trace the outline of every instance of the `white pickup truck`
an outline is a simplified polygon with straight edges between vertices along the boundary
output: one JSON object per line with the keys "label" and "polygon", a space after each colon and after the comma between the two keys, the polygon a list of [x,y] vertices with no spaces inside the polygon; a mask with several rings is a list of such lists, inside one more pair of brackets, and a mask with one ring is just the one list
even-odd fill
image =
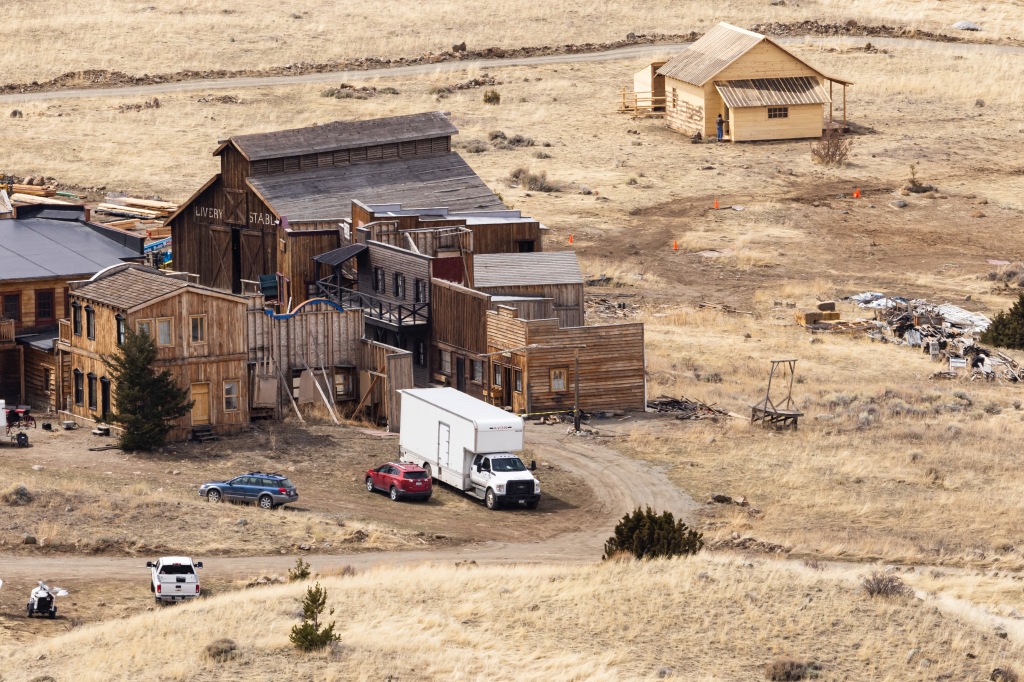
{"label": "white pickup truck", "polygon": [[192,558],[179,556],[160,557],[157,561],[147,562],[147,567],[151,568],[151,581],[150,588],[153,593],[157,603],[169,601],[181,601],[198,597],[200,593],[199,577],[195,570],[203,567],[202,562],[193,563]]}

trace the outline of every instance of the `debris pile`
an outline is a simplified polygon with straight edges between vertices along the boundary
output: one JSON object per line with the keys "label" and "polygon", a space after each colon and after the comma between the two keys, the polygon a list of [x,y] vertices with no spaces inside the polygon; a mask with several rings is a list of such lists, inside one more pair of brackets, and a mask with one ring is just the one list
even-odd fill
{"label": "debris pile", "polygon": [[658,398],[648,401],[647,406],[649,410],[660,413],[674,413],[676,419],[687,420],[694,420],[709,419],[716,420],[720,417],[729,416],[728,412],[717,407],[713,404],[707,404],[702,401],[682,397],[678,399],[666,396],[659,396]]}
{"label": "debris pile", "polygon": [[178,206],[170,202],[142,199],[130,197],[108,197],[106,202],[98,204],[93,210],[94,214],[113,216],[119,219],[102,223],[106,226],[129,231],[145,229],[147,237],[154,238],[162,238],[170,235],[170,227],[164,227],[165,220],[177,210]]}

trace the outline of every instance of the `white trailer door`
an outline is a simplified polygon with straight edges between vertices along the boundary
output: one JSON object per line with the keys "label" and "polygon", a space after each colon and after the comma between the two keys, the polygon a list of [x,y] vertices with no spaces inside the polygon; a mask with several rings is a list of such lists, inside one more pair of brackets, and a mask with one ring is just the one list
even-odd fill
{"label": "white trailer door", "polygon": [[439,421],[438,428],[438,434],[437,459],[439,467],[450,468],[450,429],[449,425]]}

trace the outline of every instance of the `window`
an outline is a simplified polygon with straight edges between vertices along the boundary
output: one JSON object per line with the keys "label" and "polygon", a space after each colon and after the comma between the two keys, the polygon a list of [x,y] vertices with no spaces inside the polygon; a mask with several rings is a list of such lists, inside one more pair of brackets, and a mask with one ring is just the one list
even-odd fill
{"label": "window", "polygon": [[354,386],[352,374],[350,370],[346,368],[337,369],[337,367],[334,372],[335,401],[342,401],[350,399],[354,397]]}
{"label": "window", "polygon": [[788,107],[768,107],[768,118],[773,119],[788,118]]}
{"label": "window", "polygon": [[173,346],[172,322],[172,318],[161,318],[156,320],[157,328],[157,345],[161,347]]}
{"label": "window", "polygon": [[564,368],[550,369],[550,389],[552,392],[565,391],[567,382],[567,369]]}
{"label": "window", "polygon": [[237,411],[239,408],[239,384],[238,380],[229,380],[224,382],[224,407],[225,411]]}
{"label": "window", "polygon": [[452,369],[452,357],[451,352],[442,350],[440,354],[441,373],[450,376]]}
{"label": "window", "polygon": [[483,384],[483,362],[479,360],[471,360],[471,379],[473,383]]}
{"label": "window", "polygon": [[414,303],[427,303],[427,282],[422,279],[416,279],[414,285],[415,289],[414,294]]}
{"label": "window", "polygon": [[405,278],[403,274],[399,273],[395,273],[393,276],[393,288],[394,296],[399,299],[405,299]]}
{"label": "window", "polygon": [[95,312],[92,306],[86,306],[85,310],[86,316],[86,335],[91,340],[95,340]]}
{"label": "window", "polygon": [[191,340],[193,344],[202,344],[206,342],[205,328],[206,324],[206,315],[198,315],[190,317],[191,335]]}
{"label": "window", "polygon": [[678,95],[677,90],[674,86],[671,91],[672,99],[672,107],[673,109],[678,107]]}
{"label": "window", "polygon": [[502,369],[501,365],[493,364],[492,369],[493,374],[493,378],[492,382],[493,386],[500,388],[502,385]]}
{"label": "window", "polygon": [[2,317],[13,320],[17,322],[21,322],[21,297],[19,292],[12,294],[7,294],[3,295],[3,306]]}
{"label": "window", "polygon": [[68,287],[63,288],[63,302],[62,317],[68,316],[71,309],[70,306],[70,291]]}
{"label": "window", "polygon": [[514,378],[515,390],[518,394],[523,392],[523,379],[522,370],[518,368],[514,370]]}
{"label": "window", "polygon": [[95,374],[91,373],[87,374],[88,382],[88,406],[90,410],[96,410],[97,406],[97,378]]}
{"label": "window", "polygon": [[40,321],[51,321],[55,319],[55,302],[53,290],[35,290],[36,306],[35,316],[37,323]]}
{"label": "window", "polygon": [[153,335],[152,330],[152,320],[139,320],[136,324],[136,330],[137,334],[142,335],[150,336],[152,338]]}
{"label": "window", "polygon": [[82,313],[81,306],[78,302],[72,303],[72,316],[73,332],[75,336],[82,336]]}
{"label": "window", "polygon": [[426,343],[423,341],[416,341],[416,362],[418,366],[422,367],[426,367]]}
{"label": "window", "polygon": [[84,403],[84,374],[78,369],[74,369],[74,402],[76,406],[82,406]]}
{"label": "window", "polygon": [[126,341],[126,334],[127,330],[125,317],[119,313],[115,316],[116,324],[116,341],[118,346],[123,346]]}
{"label": "window", "polygon": [[383,268],[379,267],[373,267],[373,288],[375,292],[381,293],[385,293],[385,273]]}

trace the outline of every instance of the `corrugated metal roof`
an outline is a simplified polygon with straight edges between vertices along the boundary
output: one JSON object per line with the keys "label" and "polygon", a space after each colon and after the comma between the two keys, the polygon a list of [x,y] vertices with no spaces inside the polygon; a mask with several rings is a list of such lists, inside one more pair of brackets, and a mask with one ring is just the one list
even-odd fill
{"label": "corrugated metal roof", "polygon": [[313,257],[313,260],[329,267],[336,267],[345,261],[349,260],[368,248],[365,244],[351,244]]}
{"label": "corrugated metal roof", "polygon": [[714,27],[686,49],[665,63],[656,73],[696,85],[703,85],[726,67],[763,40],[764,36],[723,22]]}
{"label": "corrugated metal roof", "polygon": [[125,309],[130,309],[167,294],[190,286],[187,282],[161,274],[148,268],[138,267],[130,267],[102,276],[95,281],[74,288],[73,293],[99,303]]}
{"label": "corrugated metal roof", "polygon": [[733,108],[772,106],[783,106],[805,104],[823,104],[831,101],[816,78],[805,76],[797,77],[723,81],[715,81],[715,86],[727,106]]}
{"label": "corrugated metal roof", "polygon": [[474,287],[481,288],[566,284],[583,284],[583,278],[575,251],[556,252],[512,253],[475,255],[473,259]]}
{"label": "corrugated metal roof", "polygon": [[264,133],[233,136],[225,142],[233,143],[250,161],[346,149],[455,135],[459,131],[442,112],[428,112],[417,114],[357,121],[338,121],[316,126]]}
{"label": "corrugated metal roof", "polygon": [[129,258],[139,258],[140,254],[108,238],[76,220],[56,220],[38,217],[0,221],[0,280],[7,280],[90,275],[106,267],[120,263]]}
{"label": "corrugated metal roof", "polygon": [[416,208],[447,207],[453,210],[501,210],[507,208],[458,154],[450,153],[437,156],[402,159],[324,168],[309,171],[247,178],[247,182],[272,208],[278,216],[284,216],[294,223],[309,220],[346,220],[351,218],[351,201],[356,198],[366,204],[383,203],[399,203]]}

